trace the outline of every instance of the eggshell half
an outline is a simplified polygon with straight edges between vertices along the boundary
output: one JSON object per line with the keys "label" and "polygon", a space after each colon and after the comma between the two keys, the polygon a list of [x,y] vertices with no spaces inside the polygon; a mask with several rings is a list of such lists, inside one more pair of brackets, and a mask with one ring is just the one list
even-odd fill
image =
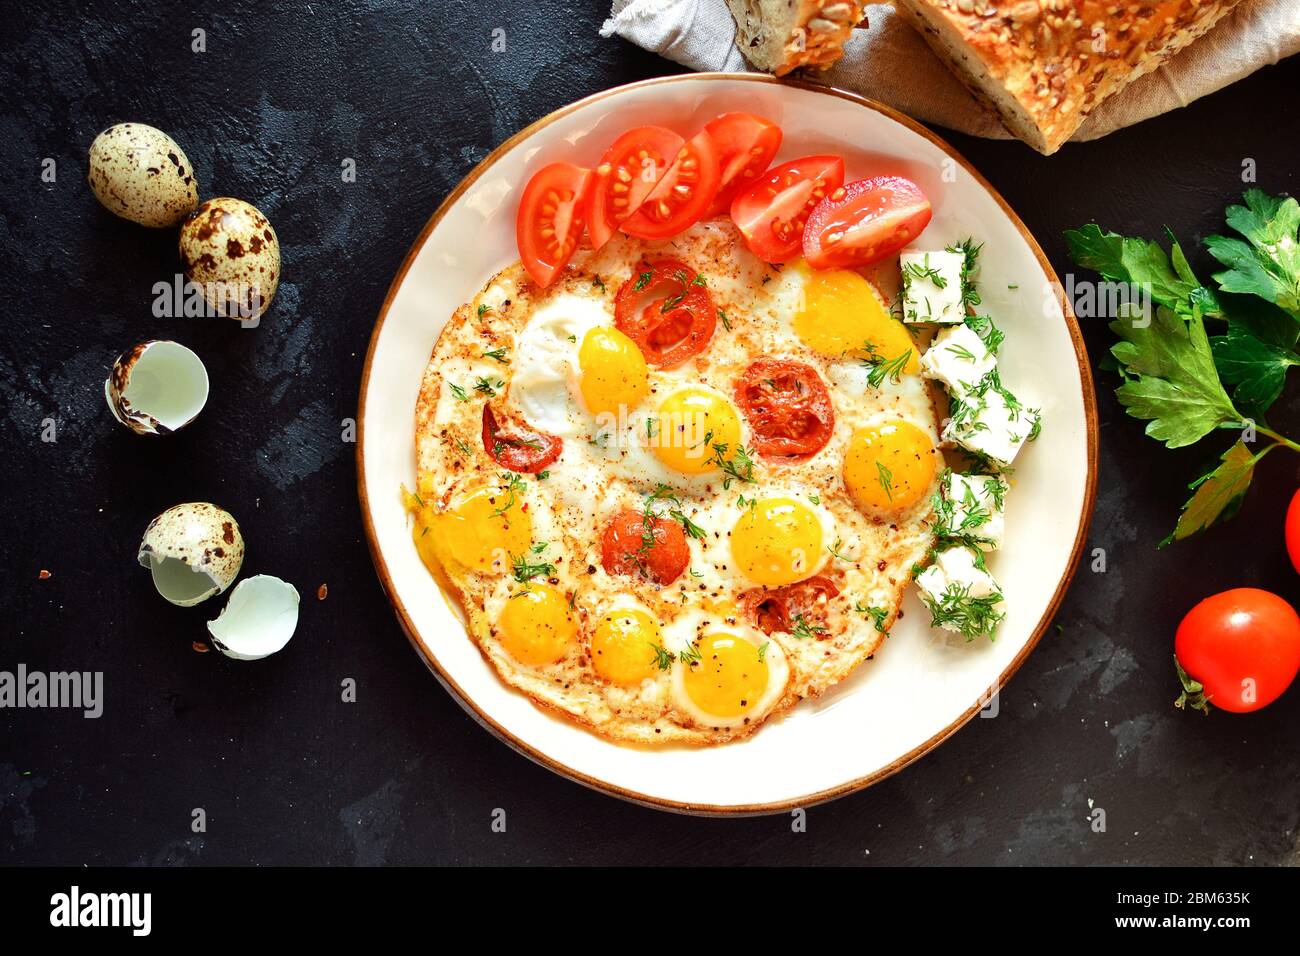
{"label": "eggshell half", "polygon": [[292,637],[296,629],[300,599],[299,593],[293,585],[271,575],[255,575],[240,582],[232,591],[222,612],[207,625],[217,649],[228,657],[240,660],[257,660],[280,651]]}
{"label": "eggshell half", "polygon": [[140,564],[150,569],[156,589],[168,601],[179,606],[193,606],[216,594],[224,592],[237,578],[244,556],[244,542],[238,524],[229,513],[211,503],[195,502],[176,505],[156,517],[145,530],[137,556]]}
{"label": "eggshell half", "polygon": [[204,407],[209,393],[209,382],[206,369],[196,353],[184,346],[172,341],[154,340],[139,344],[120,355],[105,383],[105,398],[114,418],[140,435],[165,435],[182,428],[194,420]]}

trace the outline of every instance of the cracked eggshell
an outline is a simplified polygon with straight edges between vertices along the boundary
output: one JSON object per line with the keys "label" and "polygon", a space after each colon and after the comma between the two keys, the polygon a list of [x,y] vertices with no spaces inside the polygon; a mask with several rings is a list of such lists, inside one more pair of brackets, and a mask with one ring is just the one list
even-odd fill
{"label": "cracked eggshell", "polygon": [[182,503],[168,509],[151,521],[144,533],[138,553],[138,562],[151,571],[156,590],[169,602],[184,607],[193,606],[229,588],[239,574],[244,555],[244,543],[237,521],[227,512],[209,502]]}
{"label": "cracked eggshell", "polygon": [[225,656],[240,660],[256,660],[264,658],[281,650],[293,636],[297,625],[300,595],[293,585],[271,575],[255,575],[240,582],[231,592],[225,607],[218,616],[207,625],[215,646]]}
{"label": "cracked eggshell", "polygon": [[137,123],[122,123],[106,129],[95,138],[89,150],[88,181],[92,192],[103,206],[115,215],[145,226],[156,228],[175,226],[198,205],[198,189],[192,166],[186,154],[170,136],[154,127]]}
{"label": "cracked eggshell", "polygon": [[111,412],[119,422],[141,435],[165,435],[184,427],[196,418],[205,405],[209,391],[209,380],[203,363],[193,351],[174,341],[152,340],[135,346],[118,357],[105,384],[105,397]]}
{"label": "cracked eggshell", "polygon": [[269,222],[257,208],[239,199],[221,197],[205,201],[181,226],[179,249],[186,277],[203,288],[204,300],[217,315],[243,320],[256,320],[266,311],[277,289],[280,275],[280,250],[277,236]]}

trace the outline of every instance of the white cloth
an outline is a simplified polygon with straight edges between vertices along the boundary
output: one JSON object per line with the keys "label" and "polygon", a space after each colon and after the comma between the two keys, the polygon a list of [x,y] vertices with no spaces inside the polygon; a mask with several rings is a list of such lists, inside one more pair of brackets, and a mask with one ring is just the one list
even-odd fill
{"label": "white cloth", "polygon": [[[1100,104],[1074,136],[1075,141],[1093,139],[1192,102],[1300,50],[1300,0],[1244,0],[1209,33],[1156,70]],[[845,56],[825,72],[807,71],[808,77],[878,100],[917,118],[968,134],[996,138],[1011,138],[996,116],[976,101],[931,50],[925,41],[887,2],[867,5],[868,29],[857,29],[845,47]],[[737,72],[751,69],[734,44],[735,24],[724,0],[614,0],[610,16],[601,27],[601,36],[618,35],[646,49],[697,70]]]}

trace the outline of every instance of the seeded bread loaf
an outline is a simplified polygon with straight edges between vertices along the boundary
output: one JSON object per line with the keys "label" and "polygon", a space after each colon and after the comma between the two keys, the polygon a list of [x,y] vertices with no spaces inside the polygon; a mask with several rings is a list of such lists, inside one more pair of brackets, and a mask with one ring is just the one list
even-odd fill
{"label": "seeded bread loaf", "polygon": [[865,3],[860,0],[727,0],[737,26],[736,45],[756,68],[781,76],[799,67],[823,69],[841,57],[842,49],[852,30],[862,20]]}
{"label": "seeded bread loaf", "polygon": [[1067,141],[1099,102],[1155,68],[1203,34],[1234,7],[1239,0],[1109,0],[894,0],[896,8],[921,31],[935,51],[976,96],[996,110],[1010,131],[1043,154],[1051,154]]}

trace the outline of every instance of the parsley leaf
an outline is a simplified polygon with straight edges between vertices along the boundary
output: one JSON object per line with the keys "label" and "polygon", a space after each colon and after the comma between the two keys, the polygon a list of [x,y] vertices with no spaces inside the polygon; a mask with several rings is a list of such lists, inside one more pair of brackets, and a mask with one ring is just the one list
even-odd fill
{"label": "parsley leaf", "polygon": [[1149,325],[1142,327],[1124,319],[1113,322],[1110,327],[1122,340],[1110,349],[1127,380],[1115,390],[1130,416],[1147,421],[1146,433],[1172,449],[1192,444],[1218,427],[1240,425],[1243,418],[1227,395],[1217,373],[1199,309],[1186,319],[1165,308],[1158,308]]}
{"label": "parsley leaf", "polygon": [[1284,199],[1271,196],[1259,189],[1250,189],[1244,195],[1245,206],[1233,205],[1227,208],[1225,218],[1228,225],[1247,241],[1221,236],[1209,236],[1204,242],[1211,255],[1228,269],[1212,276],[1225,292],[1250,293],[1275,304],[1300,321],[1300,205],[1294,197]]}
{"label": "parsley leaf", "polygon": [[1213,293],[1202,285],[1192,273],[1178,243],[1170,236],[1176,268],[1159,244],[1145,239],[1124,237],[1112,232],[1104,232],[1095,224],[1088,224],[1076,230],[1066,230],[1065,234],[1071,257],[1078,265],[1094,270],[1110,281],[1134,284],[1146,289],[1155,301],[1185,314],[1190,313],[1194,301],[1200,303],[1203,315],[1219,315],[1219,309]]}
{"label": "parsley leaf", "polygon": [[1270,450],[1278,446],[1274,444],[1268,446],[1257,455],[1253,455],[1241,440],[1224,453],[1218,466],[1212,471],[1188,486],[1195,491],[1184,507],[1174,531],[1160,543],[1162,547],[1170,542],[1182,540],[1232,516],[1239,506],[1252,481],[1255,464]]}
{"label": "parsley leaf", "polygon": [[1279,398],[1283,389],[1288,368],[1300,364],[1300,355],[1288,348],[1282,348],[1257,338],[1241,323],[1231,321],[1226,335],[1212,338],[1210,342],[1216,366],[1224,383],[1235,386],[1233,393],[1234,402],[1258,418]]}

